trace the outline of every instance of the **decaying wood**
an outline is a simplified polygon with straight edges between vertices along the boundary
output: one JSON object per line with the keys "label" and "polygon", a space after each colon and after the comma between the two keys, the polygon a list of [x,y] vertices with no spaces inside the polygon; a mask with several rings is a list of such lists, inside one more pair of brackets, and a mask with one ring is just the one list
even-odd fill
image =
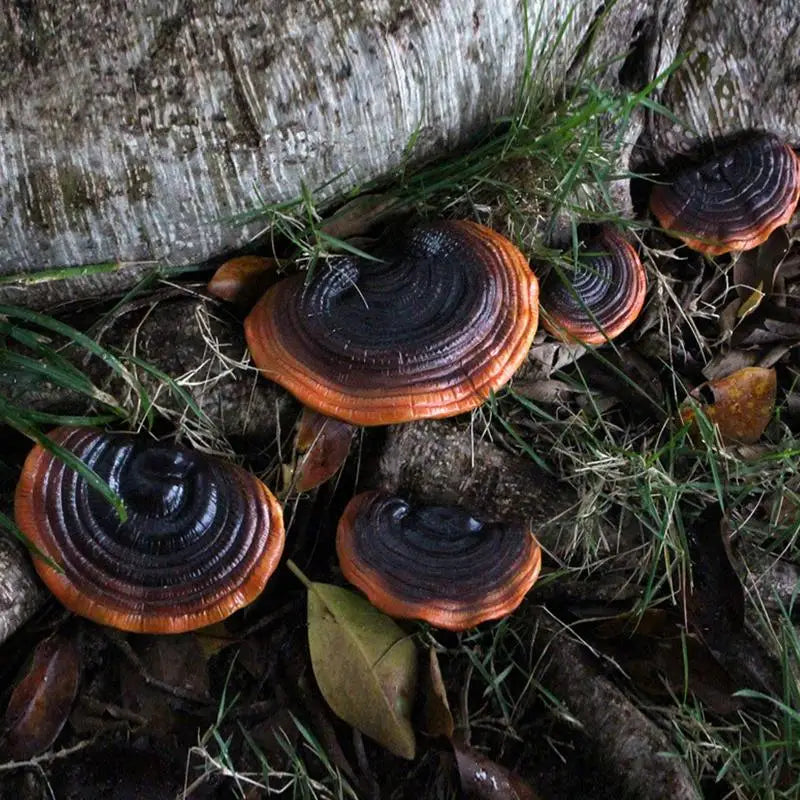
{"label": "decaying wood", "polygon": [[[237,441],[239,451],[278,450],[279,437],[290,433],[299,407],[288,394],[272,383],[263,379],[249,361],[240,319],[233,315],[227,305],[197,293],[179,291],[162,293],[123,305],[114,312],[113,318],[97,338],[104,346],[121,355],[142,386],[149,400],[154,403],[160,416],[181,422],[180,429],[198,445],[213,446],[222,437]],[[129,409],[140,403],[130,385],[115,377],[108,388]],[[132,356],[168,375],[182,391],[178,393],[156,373],[129,360],[126,356]],[[188,406],[183,392],[190,397],[201,411],[200,416]],[[93,359],[86,364],[96,370],[97,360]]]}
{"label": "decaying wood", "polygon": [[492,520],[527,521],[544,548],[558,553],[562,536],[570,536],[575,527],[572,512],[577,504],[577,496],[569,485],[539,468],[528,458],[514,455],[482,438],[480,428],[460,420],[419,422],[390,427],[375,480],[376,485],[426,502],[464,506],[479,519]]}
{"label": "decaying wood", "polygon": [[[71,282],[73,298],[128,283],[144,268],[135,262],[195,263],[241,245],[260,230],[261,222],[242,223],[235,215],[300,195],[301,185],[318,189],[321,201],[456,147],[511,110],[522,80],[530,36],[538,89],[548,95],[570,75],[618,57],[659,12],[656,0],[622,0],[609,6],[599,1],[552,0],[525,4],[518,0],[318,0],[221,3],[203,0],[137,5],[124,13],[110,13],[96,0],[67,4],[12,4],[5,12],[0,39],[0,274],[65,265],[120,261],[121,270]],[[31,287],[2,288],[0,297],[20,301]],[[616,81],[614,63],[604,74]]]}
{"label": "decaying wood", "polygon": [[17,543],[0,534],[0,645],[35,612],[42,604],[46,595],[35,576],[28,553]]}
{"label": "decaying wood", "polygon": [[590,735],[596,758],[609,773],[619,780],[623,789],[622,797],[632,800],[700,800],[702,796],[687,767],[666,735],[626,697],[624,693],[600,672],[589,653],[577,643],[565,629],[559,629],[555,622],[542,615],[541,626],[551,636],[546,654],[547,664],[542,680],[543,685],[563,703],[568,711]]}
{"label": "decaying wood", "polygon": [[[149,408],[161,419],[172,420],[189,439],[189,443],[214,449],[215,444],[231,454],[223,439],[236,440],[240,453],[274,449],[280,436],[289,434],[300,407],[278,386],[262,379],[249,361],[240,319],[225,304],[190,289],[166,289],[118,306],[93,335],[107,350],[120,357],[128,372],[127,380],[110,371],[104,362],[74,347],[62,353],[91,377],[95,385],[129,413],[132,419],[143,422]],[[81,394],[39,381],[7,387],[10,401],[29,409],[61,414],[85,414],[91,411],[91,400]]]}

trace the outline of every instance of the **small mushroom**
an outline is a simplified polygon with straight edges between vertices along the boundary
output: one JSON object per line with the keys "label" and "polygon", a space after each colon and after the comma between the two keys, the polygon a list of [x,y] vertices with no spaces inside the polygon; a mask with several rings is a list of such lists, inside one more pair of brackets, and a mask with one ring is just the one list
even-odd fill
{"label": "small mushroom", "polygon": [[604,225],[585,242],[576,270],[566,278],[571,278],[571,282],[564,281],[561,275],[551,271],[541,286],[542,326],[556,337],[566,341],[577,341],[587,344],[598,345],[618,336],[637,319],[644,305],[646,289],[646,272],[634,248],[622,235],[609,225]]}
{"label": "small mushroom", "polygon": [[715,255],[751,249],[764,242],[775,229],[787,223],[793,215],[800,196],[800,160],[792,149],[770,133],[751,138],[697,167],[690,167],[679,173],[672,183],[656,185],[651,193],[650,207],[662,228],[682,240],[691,248],[709,255]]}
{"label": "small mushroom", "polygon": [[405,422],[420,418],[452,416],[477,407],[511,378],[530,348],[538,321],[538,284],[520,250],[499,234],[473,222],[451,221],[417,227],[394,252],[385,247],[378,260],[350,257],[337,258],[319,269],[306,285],[303,274],[291,277],[270,288],[244,322],[247,341],[254,361],[265,376],[287,388],[304,404],[323,414],[362,426]]}
{"label": "small mushroom", "polygon": [[482,523],[459,507],[413,506],[400,498],[376,490],[357,495],[349,502],[338,525],[336,545],[340,566],[345,578],[365,593],[372,604],[391,616],[425,620],[437,627],[453,630],[463,630],[485,621],[499,618],[513,612],[536,581],[541,567],[541,549],[528,527],[522,524]]}
{"label": "small mushroom", "polygon": [[58,572],[42,559],[35,559],[35,567],[48,588],[69,610],[100,623],[123,630],[151,633],[178,633],[218,622],[255,599],[278,564],[285,540],[281,507],[263,483],[238,466],[180,447],[161,444],[146,437],[101,432],[93,429],[62,427],[49,434],[51,440],[74,454],[98,473],[123,500],[129,518],[121,523],[115,509],[75,471],[38,444],[26,459],[15,497],[15,513],[18,526],[37,547],[64,571]]}
{"label": "small mushroom", "polygon": [[249,310],[274,280],[278,263],[275,259],[253,255],[237,256],[225,262],[218,268],[207,285],[207,292],[219,299],[233,303],[242,309]]}

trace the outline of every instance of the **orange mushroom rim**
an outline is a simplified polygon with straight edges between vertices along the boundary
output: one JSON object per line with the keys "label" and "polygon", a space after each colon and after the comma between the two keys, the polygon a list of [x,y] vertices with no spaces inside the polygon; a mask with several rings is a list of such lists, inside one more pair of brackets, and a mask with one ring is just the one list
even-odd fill
{"label": "orange mushroom rim", "polygon": [[39,444],[27,456],[15,496],[16,523],[28,539],[64,571],[56,571],[45,560],[34,558],[35,569],[53,594],[71,611],[104,625],[138,633],[178,633],[214,624],[256,599],[280,561],[285,539],[281,505],[263,483],[240,467],[184,448],[160,445],[147,437],[105,433],[92,429],[63,427],[49,433],[49,439],[74,453],[93,469],[121,496],[130,516],[121,524],[112,506],[77,473]]}
{"label": "orange mushroom rim", "polygon": [[609,225],[603,225],[588,236],[575,272],[563,277],[552,271],[543,282],[541,292],[542,326],[555,337],[568,342],[575,341],[592,345],[601,345],[623,333],[639,316],[644,305],[647,285],[645,269],[635,249],[622,235]]}
{"label": "orange mushroom rim", "polygon": [[245,335],[254,361],[263,374],[293,393],[306,407],[356,425],[378,425],[452,416],[476,408],[507,383],[528,354],[538,323],[538,282],[521,251],[506,238],[484,226],[469,221],[447,221],[416,227],[391,253],[387,246],[375,261],[344,256],[323,265],[306,285],[304,275],[291,276],[269,289],[245,320]]}
{"label": "orange mushroom rim", "polygon": [[792,148],[773,134],[767,133],[751,137],[698,166],[687,168],[678,173],[671,183],[655,185],[650,197],[650,208],[664,230],[682,241],[690,248],[710,256],[751,249],[763,243],[777,228],[788,223],[794,214],[800,198],[800,159]]}
{"label": "orange mushroom rim", "polygon": [[402,499],[379,491],[369,491],[357,495],[348,503],[338,525],[336,544],[340,567],[346,579],[362,591],[376,608],[393,617],[425,620],[436,627],[458,631],[506,616],[516,609],[537,580],[541,567],[541,548],[527,525],[518,524],[482,523],[461,508],[413,505]]}

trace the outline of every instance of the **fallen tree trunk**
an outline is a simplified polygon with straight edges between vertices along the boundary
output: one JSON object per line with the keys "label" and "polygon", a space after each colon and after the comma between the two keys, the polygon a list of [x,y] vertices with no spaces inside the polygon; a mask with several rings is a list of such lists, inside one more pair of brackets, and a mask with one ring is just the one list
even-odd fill
{"label": "fallen tree trunk", "polygon": [[[151,262],[182,264],[199,262],[247,243],[261,228],[264,221],[242,222],[237,215],[298,196],[305,185],[324,201],[397,169],[441,154],[465,142],[512,109],[524,74],[528,48],[532,54],[538,90],[553,91],[589,57],[595,65],[624,54],[637,29],[656,15],[654,0],[622,0],[606,11],[601,0],[524,3],[519,0],[318,0],[221,3],[203,0],[136,5],[129,11],[110,14],[98,0],[67,4],[11,4],[0,33],[0,275],[68,265],[119,262],[121,268],[69,282],[73,299],[129,284]],[[0,288],[0,298],[22,301],[30,287]],[[593,26],[601,10],[604,24],[595,32]]]}

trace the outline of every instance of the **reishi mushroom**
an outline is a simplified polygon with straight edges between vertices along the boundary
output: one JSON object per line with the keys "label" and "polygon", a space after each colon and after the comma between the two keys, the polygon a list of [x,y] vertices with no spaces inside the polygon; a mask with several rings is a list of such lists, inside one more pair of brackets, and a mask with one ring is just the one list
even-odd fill
{"label": "reishi mushroom", "polygon": [[538,320],[538,284],[521,252],[503,236],[481,225],[465,221],[447,221],[415,228],[396,252],[379,252],[380,260],[341,256],[318,269],[306,285],[304,275],[291,276],[269,289],[245,321],[246,337],[254,362],[266,377],[284,386],[304,404],[323,414],[362,426],[405,422],[420,418],[452,416],[477,407],[511,378],[530,348]]}
{"label": "reishi mushroom", "polygon": [[366,594],[372,604],[390,616],[424,620],[437,627],[453,630],[463,630],[485,621],[503,617],[515,609],[536,581],[541,567],[541,548],[526,524],[481,523],[462,508],[447,506],[414,506],[402,499],[379,491],[368,491],[355,496],[347,505],[338,525],[336,545],[340,566],[346,579]]}
{"label": "reishi mushroom", "polygon": [[766,240],[773,231],[790,220],[800,199],[800,160],[791,147],[772,134],[763,134],[749,139],[696,167],[685,168],[670,184],[657,184],[651,192],[650,207],[663,229],[682,240],[691,248],[711,256],[754,248]]}
{"label": "reishi mushroom", "polygon": [[576,270],[564,279],[553,270],[543,282],[541,290],[542,326],[554,336],[563,340],[598,345],[618,336],[637,319],[643,307],[646,293],[646,274],[635,248],[612,226],[604,225],[585,241]]}
{"label": "reishi mushroom", "polygon": [[181,447],[161,444],[142,436],[106,433],[94,429],[62,427],[49,434],[51,440],[74,454],[98,473],[124,501],[129,518],[121,523],[114,508],[75,471],[38,444],[27,458],[14,496],[17,526],[40,550],[63,569],[60,573],[39,557],[34,566],[49,589],[71,611],[105,625],[129,631],[149,633],[178,633],[218,622],[255,599],[278,564],[285,540],[281,506],[263,483],[238,466]]}

